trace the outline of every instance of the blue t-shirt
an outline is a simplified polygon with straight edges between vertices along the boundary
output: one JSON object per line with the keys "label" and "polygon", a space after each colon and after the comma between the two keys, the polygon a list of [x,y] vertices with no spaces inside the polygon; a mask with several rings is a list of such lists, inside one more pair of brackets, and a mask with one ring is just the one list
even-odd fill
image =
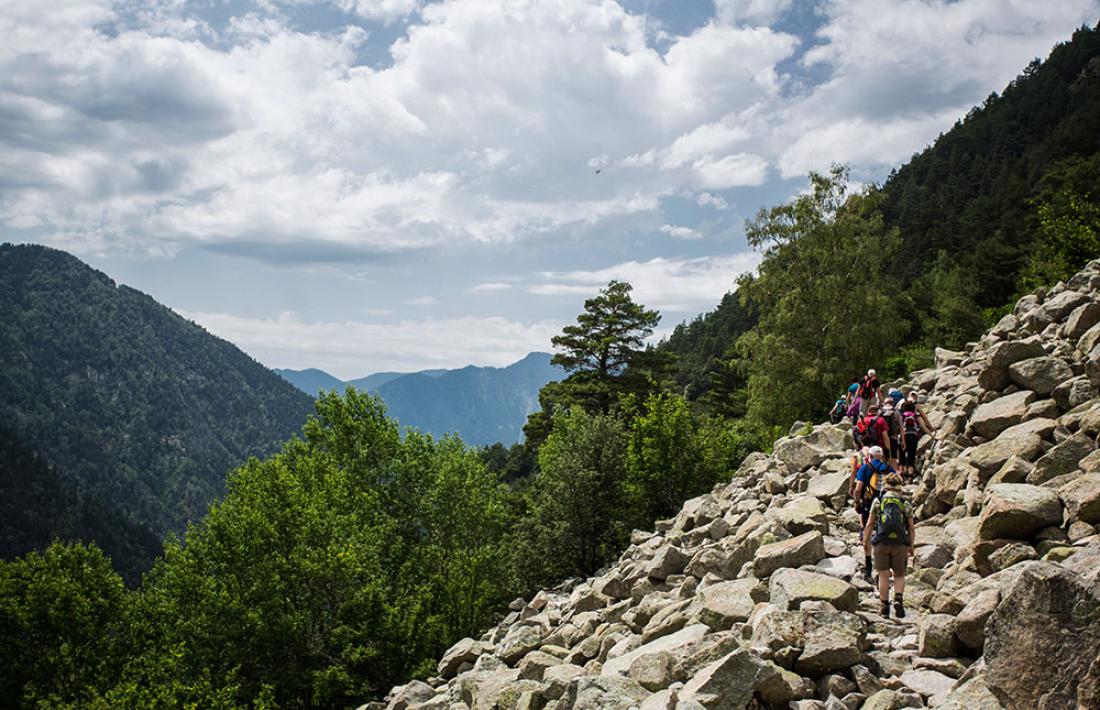
{"label": "blue t-shirt", "polygon": [[855,394],[859,389],[859,384],[857,383],[852,383],[848,388],[848,393],[853,394]]}
{"label": "blue t-shirt", "polygon": [[865,488],[865,496],[867,488],[870,484],[873,472],[878,472],[879,478],[876,493],[883,488],[882,479],[888,474],[894,472],[890,465],[879,460],[871,459],[860,467],[857,471],[856,476],[856,480],[863,483]]}

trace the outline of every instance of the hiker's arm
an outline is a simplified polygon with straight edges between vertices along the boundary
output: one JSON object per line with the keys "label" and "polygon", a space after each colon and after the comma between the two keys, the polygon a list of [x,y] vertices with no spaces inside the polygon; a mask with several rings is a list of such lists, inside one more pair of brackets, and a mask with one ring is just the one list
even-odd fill
{"label": "hiker's arm", "polygon": [[922,428],[926,434],[935,438],[936,434],[934,429],[932,428],[929,421],[923,411],[923,409],[917,404],[916,411]]}
{"label": "hiker's arm", "polygon": [[858,511],[860,506],[860,502],[862,499],[862,495],[864,487],[863,481],[857,480],[855,488],[855,493],[853,497],[855,505]]}

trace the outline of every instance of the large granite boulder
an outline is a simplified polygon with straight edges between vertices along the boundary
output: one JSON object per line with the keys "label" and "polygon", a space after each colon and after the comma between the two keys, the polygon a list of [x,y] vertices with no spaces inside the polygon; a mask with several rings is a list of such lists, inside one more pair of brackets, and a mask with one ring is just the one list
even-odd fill
{"label": "large granite boulder", "polygon": [[694,702],[709,710],[733,708],[744,708],[753,697],[754,689],[777,672],[774,667],[764,663],[745,649],[737,649],[698,671],[685,685],[679,694],[680,702]]}
{"label": "large granite boulder", "polygon": [[1043,528],[1060,525],[1063,519],[1062,503],[1057,493],[1046,488],[1025,484],[997,484],[989,487],[978,526],[978,537],[983,540],[1008,539],[1029,540]]}
{"label": "large granite boulder", "polygon": [[827,575],[788,568],[783,568],[772,574],[769,587],[771,603],[781,609],[796,610],[806,601],[827,601],[839,610],[854,611],[858,603],[858,593],[855,587],[847,582]]}
{"label": "large granite boulder", "polygon": [[1074,572],[1049,562],[1034,562],[1021,572],[1014,583],[1006,592],[987,624],[984,656],[987,666],[986,681],[994,695],[1009,709],[1059,710],[1064,708],[1097,707],[1083,703],[1078,686],[1086,693],[1090,692],[1086,678],[1100,648],[1100,591],[1095,584],[1087,584]]}
{"label": "large granite boulder", "polygon": [[1093,525],[1100,524],[1100,473],[1090,473],[1079,477],[1062,487],[1059,492],[1066,505],[1067,518],[1073,520],[1079,520]]}
{"label": "large granite boulder", "polygon": [[465,664],[473,665],[482,654],[491,653],[495,650],[494,645],[469,638],[464,638],[447,650],[440,661],[437,670],[440,676],[447,678],[451,678],[455,676],[460,668]]}
{"label": "large granite boulder", "polygon": [[570,682],[559,701],[559,707],[575,710],[634,710],[650,696],[650,692],[633,679],[619,676],[580,676]]}
{"label": "large granite boulder", "polygon": [[710,631],[709,627],[703,624],[691,624],[675,632],[658,638],[621,655],[607,659],[601,670],[601,675],[626,675],[635,659],[645,655],[669,652],[689,645],[697,641]]}
{"label": "large granite boulder", "polygon": [[812,565],[825,557],[824,540],[821,532],[814,530],[789,539],[762,546],[757,551],[754,563],[754,571],[757,577],[763,578],[782,568],[788,567],[795,568],[805,565]]}
{"label": "large granite boulder", "polygon": [[978,383],[984,390],[1002,390],[1010,383],[1009,366],[1019,361],[1046,355],[1038,338],[1024,340],[1009,340],[995,344],[989,351],[987,362],[978,374]]}
{"label": "large granite boulder", "polygon": [[991,476],[1012,457],[1016,456],[1027,461],[1034,461],[1043,451],[1043,441],[1057,426],[1057,421],[1045,418],[1036,418],[1010,427],[1001,432],[994,440],[966,449],[961,456],[978,469],[985,478]]}
{"label": "large granite boulder", "polygon": [[1041,356],[1020,361],[1013,364],[1009,367],[1009,373],[1013,382],[1021,388],[1031,390],[1037,394],[1045,396],[1051,394],[1056,387],[1064,381],[1073,377],[1074,373],[1068,364],[1062,359],[1050,356]]}
{"label": "large granite boulder", "polygon": [[808,435],[783,437],[773,444],[773,454],[775,458],[787,465],[792,471],[800,471],[810,467],[820,465],[825,459],[844,451],[848,444],[848,433],[842,425],[826,425],[817,426]]}
{"label": "large granite boulder", "polygon": [[1028,407],[1035,399],[1035,393],[1028,390],[1022,390],[1012,394],[1001,397],[981,405],[974,411],[970,418],[970,426],[976,434],[988,440],[993,439],[1004,430],[1022,421]]}
{"label": "large granite boulder", "polygon": [[1039,485],[1077,469],[1081,460],[1096,449],[1096,445],[1093,439],[1085,434],[1078,432],[1059,443],[1035,462],[1034,468],[1028,477],[1027,482],[1034,485]]}
{"label": "large granite boulder", "polygon": [[733,624],[746,621],[752,613],[757,603],[765,599],[767,591],[757,579],[749,577],[742,579],[707,585],[697,592],[693,605],[697,618],[714,630],[725,630],[731,628]]}
{"label": "large granite boulder", "polygon": [[799,535],[816,530],[824,533],[828,531],[828,515],[825,509],[817,498],[810,496],[803,496],[789,501],[780,507],[769,509],[766,513],[766,517],[782,526],[792,535]]}

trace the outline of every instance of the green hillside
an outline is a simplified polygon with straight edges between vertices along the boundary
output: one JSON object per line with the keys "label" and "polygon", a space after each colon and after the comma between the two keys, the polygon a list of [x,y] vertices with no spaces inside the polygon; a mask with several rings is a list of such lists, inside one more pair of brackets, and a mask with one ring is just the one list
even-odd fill
{"label": "green hillside", "polygon": [[[89,500],[108,502],[119,528],[135,525],[152,530],[158,537],[204,515],[209,503],[223,492],[226,473],[249,457],[267,455],[298,430],[312,408],[311,399],[231,345],[182,318],[144,294],[114,282],[67,253],[38,246],[16,246],[0,245],[0,420],[57,473],[67,490]],[[46,525],[30,542],[39,547],[56,534],[100,540],[101,521],[87,529]],[[16,485],[12,505],[34,511],[44,500]],[[115,563],[123,570],[141,566],[132,549]]]}

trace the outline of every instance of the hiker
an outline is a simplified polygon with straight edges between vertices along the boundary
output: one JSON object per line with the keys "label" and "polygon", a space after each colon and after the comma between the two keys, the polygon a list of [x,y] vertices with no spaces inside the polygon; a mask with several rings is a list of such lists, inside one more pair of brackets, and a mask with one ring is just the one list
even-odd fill
{"label": "hiker", "polygon": [[844,396],[836,400],[831,410],[830,409],[829,419],[832,424],[838,424],[846,415],[848,408],[847,396]]}
{"label": "hiker", "polygon": [[858,394],[862,401],[860,414],[865,416],[871,404],[878,404],[878,396],[879,382],[875,369],[869,369],[866,375],[861,380]]}
{"label": "hiker", "polygon": [[905,613],[903,597],[908,557],[914,556],[915,528],[909,502],[905,500],[902,490],[902,477],[892,472],[885,476],[883,494],[872,501],[867,522],[863,525],[863,536],[866,545],[868,541],[873,547],[874,567],[878,575],[878,589],[882,616],[890,618],[890,579],[892,573],[894,590],[893,609],[896,618],[904,618]]}
{"label": "hiker", "polygon": [[905,477],[910,478],[917,475],[916,464],[916,456],[922,432],[938,439],[936,430],[932,428],[917,401],[917,395],[916,391],[911,391],[908,396],[903,398],[898,406],[902,423],[901,455],[899,465]]}
{"label": "hiker", "polygon": [[854,400],[858,395],[860,387],[860,377],[853,377],[851,382],[848,387],[845,395],[847,404],[850,406]]}
{"label": "hiker", "polygon": [[[861,529],[866,528],[872,505],[882,490],[885,477],[895,471],[883,459],[884,452],[880,446],[872,446],[868,448],[865,460],[856,473],[854,488],[850,488],[850,494],[853,499],[856,512],[860,515]],[[869,537],[864,536],[863,544],[865,557],[864,578],[868,583],[873,583],[871,542]]]}
{"label": "hiker", "polygon": [[900,456],[900,441],[903,424],[901,414],[895,409],[894,400],[890,397],[885,397],[882,406],[880,416],[887,426],[888,447],[884,447],[887,458],[895,469],[899,465],[898,460]]}
{"label": "hiker", "polygon": [[889,431],[889,426],[880,414],[878,405],[873,404],[868,407],[866,415],[857,422],[858,435],[861,446],[879,446],[885,451],[890,450]]}

